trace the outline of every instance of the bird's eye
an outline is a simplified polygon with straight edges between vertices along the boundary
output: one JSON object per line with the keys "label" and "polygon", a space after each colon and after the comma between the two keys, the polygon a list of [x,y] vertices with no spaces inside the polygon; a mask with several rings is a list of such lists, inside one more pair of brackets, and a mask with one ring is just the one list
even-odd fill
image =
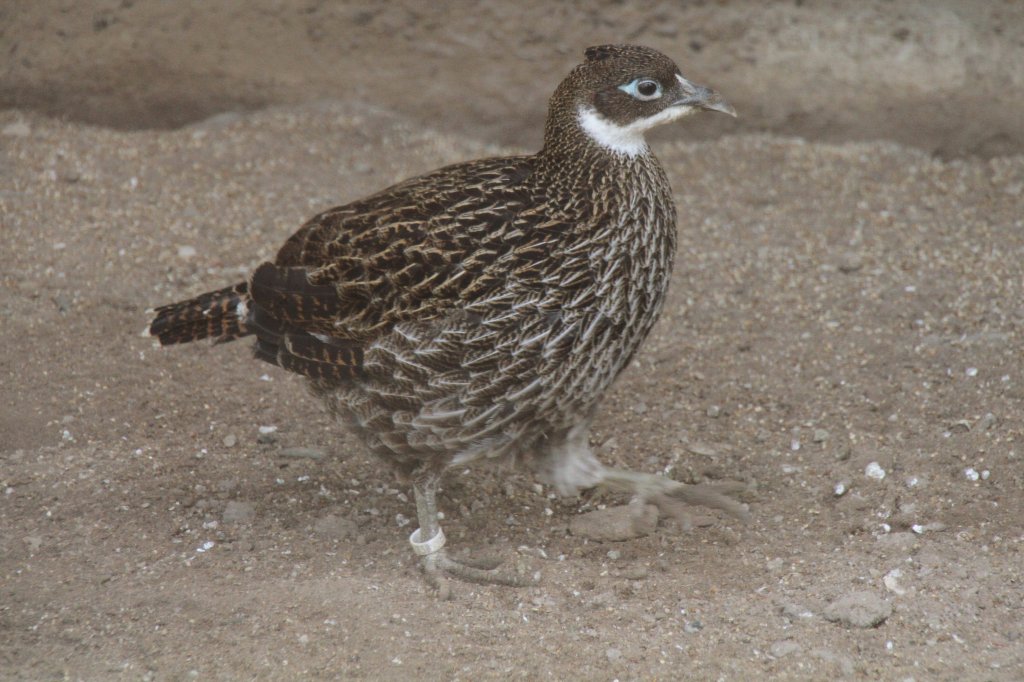
{"label": "bird's eye", "polygon": [[640,78],[618,87],[625,92],[636,99],[643,101],[650,101],[659,98],[662,94],[662,87],[659,82],[651,79]]}

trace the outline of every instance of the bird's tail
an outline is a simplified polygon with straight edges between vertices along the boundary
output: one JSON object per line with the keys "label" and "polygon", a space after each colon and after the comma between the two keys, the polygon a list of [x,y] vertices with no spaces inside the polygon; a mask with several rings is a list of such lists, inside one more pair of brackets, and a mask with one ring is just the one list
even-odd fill
{"label": "bird's tail", "polygon": [[211,338],[217,343],[227,342],[250,334],[250,308],[247,281],[200,295],[191,299],[159,307],[153,311],[155,316],[146,330],[147,334],[157,338],[163,346]]}

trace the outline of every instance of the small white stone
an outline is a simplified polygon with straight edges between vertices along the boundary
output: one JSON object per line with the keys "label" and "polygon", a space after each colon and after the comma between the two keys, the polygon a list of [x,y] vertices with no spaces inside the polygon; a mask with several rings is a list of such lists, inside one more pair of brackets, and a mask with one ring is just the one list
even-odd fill
{"label": "small white stone", "polygon": [[978,373],[978,369],[975,367],[968,367],[965,371],[966,376],[971,377],[975,377]]}
{"label": "small white stone", "polygon": [[187,259],[194,257],[198,253],[195,247],[188,245],[184,245],[178,247],[177,253],[180,258]]}
{"label": "small white stone", "polygon": [[835,484],[833,492],[836,497],[840,497],[845,494],[848,490],[848,483],[845,481],[841,481]]}
{"label": "small white stone", "polygon": [[867,465],[865,469],[865,475],[870,478],[879,481],[883,480],[887,473],[877,461],[873,461]]}
{"label": "small white stone", "polygon": [[986,469],[987,470],[982,470],[980,474],[982,480],[988,480],[990,476],[990,471]]}
{"label": "small white stone", "polygon": [[971,481],[979,481],[980,476],[976,469],[972,467],[964,468],[964,474],[967,479]]}
{"label": "small white stone", "polygon": [[259,433],[264,434],[268,434],[276,432],[278,430],[278,426],[270,425],[268,426],[259,426]]}
{"label": "small white stone", "polygon": [[895,568],[888,572],[883,578],[883,583],[888,590],[898,595],[903,595],[907,592],[898,583],[899,578],[903,575],[899,568]]}

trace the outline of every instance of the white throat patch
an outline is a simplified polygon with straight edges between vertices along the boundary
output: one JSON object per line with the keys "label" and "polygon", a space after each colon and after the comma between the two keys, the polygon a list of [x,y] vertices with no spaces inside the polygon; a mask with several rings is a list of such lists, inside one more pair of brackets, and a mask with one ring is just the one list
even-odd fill
{"label": "white throat patch", "polygon": [[603,117],[592,107],[580,106],[578,110],[578,120],[581,127],[593,141],[602,147],[616,153],[632,158],[648,151],[644,135],[647,130],[663,123],[669,122],[692,113],[694,108],[685,106],[675,106],[666,109],[653,116],[635,121],[625,126],[616,124]]}

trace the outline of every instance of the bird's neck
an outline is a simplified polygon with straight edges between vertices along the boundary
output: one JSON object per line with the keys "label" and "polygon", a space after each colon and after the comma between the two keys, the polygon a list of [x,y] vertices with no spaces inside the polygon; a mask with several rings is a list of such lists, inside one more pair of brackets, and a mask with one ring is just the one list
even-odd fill
{"label": "bird's neck", "polygon": [[552,108],[546,121],[543,155],[566,156],[578,159],[585,157],[611,165],[628,165],[637,161],[654,160],[641,130],[628,126],[621,126],[609,121],[592,108],[582,104],[567,103]]}

